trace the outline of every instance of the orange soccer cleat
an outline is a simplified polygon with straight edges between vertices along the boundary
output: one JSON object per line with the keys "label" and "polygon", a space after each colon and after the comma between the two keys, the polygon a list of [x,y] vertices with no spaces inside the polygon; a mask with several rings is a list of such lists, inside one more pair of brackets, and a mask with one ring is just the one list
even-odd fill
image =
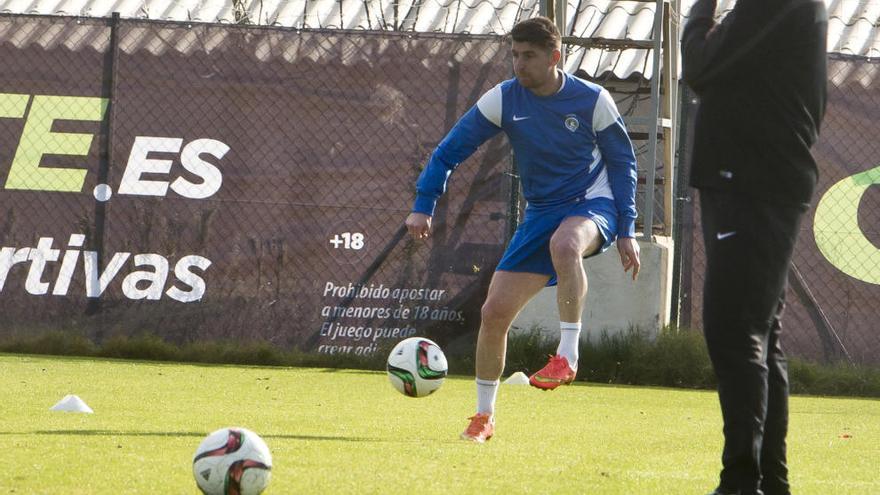
{"label": "orange soccer cleat", "polygon": [[567,359],[561,355],[551,356],[547,365],[539,371],[531,376],[529,382],[531,386],[544,390],[552,390],[561,385],[568,385],[575,379],[576,372],[569,364]]}
{"label": "orange soccer cleat", "polygon": [[494,420],[490,414],[484,414],[478,413],[469,418],[470,422],[466,430],[459,436],[464,440],[472,441],[478,443],[483,443],[491,438],[494,433]]}

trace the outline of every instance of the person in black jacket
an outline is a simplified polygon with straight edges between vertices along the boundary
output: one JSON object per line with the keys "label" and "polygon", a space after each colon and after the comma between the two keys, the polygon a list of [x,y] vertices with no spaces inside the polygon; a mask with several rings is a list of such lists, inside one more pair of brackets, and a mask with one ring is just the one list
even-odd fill
{"label": "person in black jacket", "polygon": [[809,150],[816,141],[825,107],[827,11],[822,0],[740,0],[719,25],[714,20],[717,0],[696,0],[681,37],[684,79],[700,98],[694,133],[691,185],[699,189],[702,225],[707,257],[703,313],[704,333],[716,376],[724,426],[721,480],[713,494],[786,495],[790,493],[785,442],[788,424],[788,383],[786,359],[780,344],[780,322],[788,270],[803,214],[808,207],[817,181],[817,166]]}

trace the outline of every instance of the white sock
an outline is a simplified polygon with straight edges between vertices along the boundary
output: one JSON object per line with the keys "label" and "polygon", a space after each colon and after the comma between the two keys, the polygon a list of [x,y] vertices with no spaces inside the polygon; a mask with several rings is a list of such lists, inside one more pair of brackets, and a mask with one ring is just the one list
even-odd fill
{"label": "white sock", "polygon": [[477,413],[484,414],[494,415],[495,405],[499,383],[499,380],[490,381],[477,378],[476,380],[477,396]]}
{"label": "white sock", "polygon": [[577,370],[579,354],[579,337],[582,325],[581,322],[560,322],[561,331],[557,354],[563,356],[568,360],[569,364],[573,370]]}

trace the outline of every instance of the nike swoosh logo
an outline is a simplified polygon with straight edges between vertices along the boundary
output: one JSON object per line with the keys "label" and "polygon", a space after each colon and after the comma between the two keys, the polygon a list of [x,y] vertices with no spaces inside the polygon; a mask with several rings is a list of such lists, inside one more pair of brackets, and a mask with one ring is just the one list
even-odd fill
{"label": "nike swoosh logo", "polygon": [[731,232],[725,232],[723,233],[719,232],[716,236],[718,240],[722,240],[730,237],[736,234],[738,232],[734,231],[729,231]]}
{"label": "nike swoosh logo", "polygon": [[517,117],[515,114],[512,119],[513,119],[514,122],[529,119],[530,117],[531,116]]}

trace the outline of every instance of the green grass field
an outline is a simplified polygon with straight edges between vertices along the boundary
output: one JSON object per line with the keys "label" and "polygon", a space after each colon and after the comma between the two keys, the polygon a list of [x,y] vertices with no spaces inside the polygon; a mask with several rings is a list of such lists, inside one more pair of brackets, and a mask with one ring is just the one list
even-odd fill
{"label": "green grass field", "polygon": [[[195,365],[0,354],[0,374],[4,387],[0,402],[0,493],[31,494],[198,494],[191,473],[191,455],[205,434],[225,426],[245,426],[264,437],[274,456],[273,478],[266,494],[325,493],[512,494],[516,493],[663,494],[706,494],[716,483],[721,441],[719,411],[715,392],[580,384],[553,392],[541,392],[526,386],[501,386],[496,437],[483,446],[457,440],[474,405],[473,379],[452,376],[434,396],[410,400],[392,390],[384,373],[346,370]],[[880,494],[880,400],[792,397],[789,443],[791,479],[796,494]],[[95,414],[53,412],[48,409],[66,394],[77,394],[95,410]]]}

